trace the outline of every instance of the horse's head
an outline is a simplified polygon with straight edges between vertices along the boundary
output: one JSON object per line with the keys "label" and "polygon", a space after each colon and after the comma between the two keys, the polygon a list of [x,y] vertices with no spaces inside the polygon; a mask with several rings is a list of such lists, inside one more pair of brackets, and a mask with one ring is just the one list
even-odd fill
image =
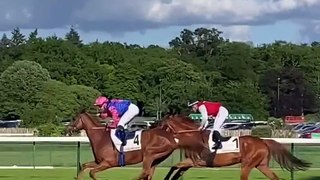
{"label": "horse's head", "polygon": [[203,140],[202,133],[199,129],[199,125],[193,120],[190,117],[182,115],[167,115],[157,123],[157,127],[155,128],[160,128],[166,131],[170,134],[172,134],[179,146],[187,150],[189,150],[193,152],[196,152],[197,158],[202,156],[201,155],[202,151],[205,149],[204,153],[205,152],[210,152]]}
{"label": "horse's head", "polygon": [[87,130],[93,127],[98,127],[102,125],[97,121],[85,110],[81,110],[73,119],[69,124],[67,127],[67,131],[69,134],[73,134],[75,132],[82,130]]}
{"label": "horse's head", "polygon": [[168,115],[170,116],[166,116],[162,123],[163,126],[166,126],[172,130],[172,131],[177,132],[190,131],[194,131],[198,130],[199,125],[193,120],[190,117],[181,115]]}

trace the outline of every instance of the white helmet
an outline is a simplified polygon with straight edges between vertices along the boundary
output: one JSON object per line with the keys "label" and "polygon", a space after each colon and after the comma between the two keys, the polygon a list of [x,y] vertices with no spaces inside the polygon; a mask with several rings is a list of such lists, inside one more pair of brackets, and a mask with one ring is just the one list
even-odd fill
{"label": "white helmet", "polygon": [[190,104],[188,101],[188,107],[191,107],[198,103],[200,101],[196,101]]}

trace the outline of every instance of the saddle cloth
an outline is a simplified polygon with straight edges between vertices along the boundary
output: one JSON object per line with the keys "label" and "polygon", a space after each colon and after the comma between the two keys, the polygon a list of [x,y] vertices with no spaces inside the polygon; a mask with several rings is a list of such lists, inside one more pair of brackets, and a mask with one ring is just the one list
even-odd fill
{"label": "saddle cloth", "polygon": [[[239,141],[239,137],[222,137],[221,141],[222,143],[222,149],[218,149],[217,152],[217,154],[227,153],[240,152]],[[211,148],[215,145],[215,143],[212,138],[212,135],[213,131],[211,131],[210,135],[209,133],[208,143],[210,151],[213,152],[216,150]]]}
{"label": "saddle cloth", "polygon": [[[136,130],[138,131],[126,132],[126,140],[127,144],[123,147],[123,152],[127,152],[132,151],[141,150],[141,136],[142,130]],[[113,143],[118,151],[120,152],[120,148],[122,143],[120,139],[115,135],[116,129],[111,129],[110,132],[111,133],[110,135]]]}

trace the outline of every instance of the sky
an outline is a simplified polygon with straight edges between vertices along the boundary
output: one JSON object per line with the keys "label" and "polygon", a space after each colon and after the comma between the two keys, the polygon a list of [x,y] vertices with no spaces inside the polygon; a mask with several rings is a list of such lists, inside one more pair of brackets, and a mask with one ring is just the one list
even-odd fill
{"label": "sky", "polygon": [[212,28],[216,28],[223,32],[222,36],[233,41],[252,41],[255,45],[265,43],[271,43],[277,40],[283,40],[295,43],[309,43],[313,41],[320,41],[320,0],[68,0],[64,1],[58,0],[0,0],[0,34],[6,33],[9,37],[13,29],[18,26],[25,35],[37,28],[40,36],[44,37],[52,35],[56,35],[63,38],[73,25],[85,43],[96,41],[109,41],[126,42],[129,44],[138,44],[144,46],[154,44],[167,47],[169,41],[178,36],[184,28],[192,30],[199,27]]}

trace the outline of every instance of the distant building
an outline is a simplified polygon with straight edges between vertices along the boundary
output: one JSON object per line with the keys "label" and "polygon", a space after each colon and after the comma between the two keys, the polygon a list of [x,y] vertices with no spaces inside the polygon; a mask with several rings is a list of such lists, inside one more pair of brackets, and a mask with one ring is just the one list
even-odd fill
{"label": "distant building", "polygon": [[20,125],[22,121],[23,120],[0,120],[0,128],[18,128]]}

